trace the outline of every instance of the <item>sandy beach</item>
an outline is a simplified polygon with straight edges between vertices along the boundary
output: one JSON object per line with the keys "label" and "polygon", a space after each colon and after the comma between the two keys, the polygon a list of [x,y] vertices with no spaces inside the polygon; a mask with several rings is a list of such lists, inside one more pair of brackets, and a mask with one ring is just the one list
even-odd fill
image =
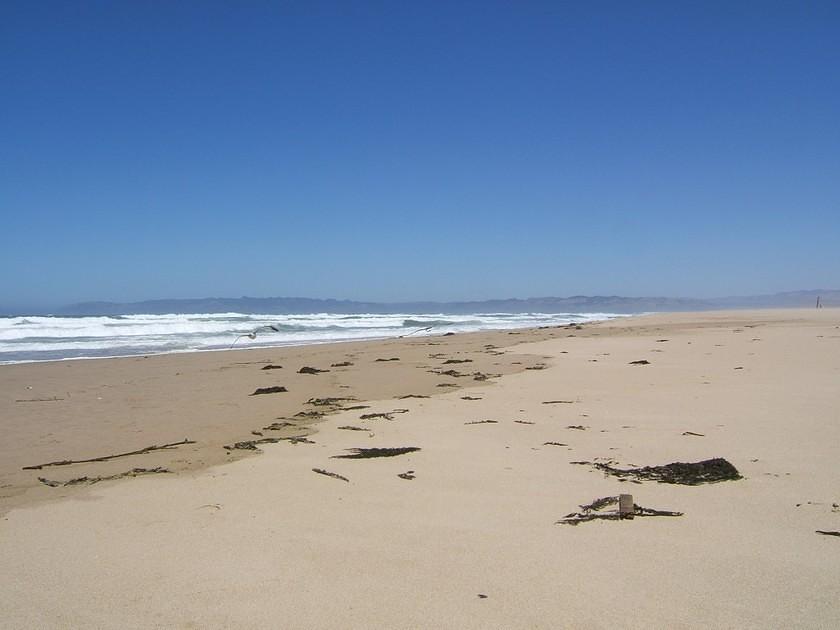
{"label": "sandy beach", "polygon": [[[577,326],[282,348],[0,366],[0,627],[7,628],[616,628],[830,628],[840,620],[840,536],[840,452],[840,309],[709,312],[642,316]],[[655,466],[722,458],[736,468],[739,479],[692,485],[657,482]],[[609,518],[615,506],[584,510],[593,500],[631,493],[638,510],[633,519],[596,518],[573,524],[560,522],[570,513]],[[35,467],[43,464],[91,459],[101,461]],[[175,446],[111,458],[167,443]],[[653,516],[640,508],[681,514]]]}

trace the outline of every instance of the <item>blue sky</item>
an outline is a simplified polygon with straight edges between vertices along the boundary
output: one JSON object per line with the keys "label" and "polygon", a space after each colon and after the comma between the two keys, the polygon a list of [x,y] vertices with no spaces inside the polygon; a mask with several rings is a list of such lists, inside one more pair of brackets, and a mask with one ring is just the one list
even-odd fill
{"label": "blue sky", "polygon": [[298,296],[380,300],[459,299],[584,294],[711,296],[840,286],[840,2],[593,2],[9,2],[0,7],[0,308],[42,308],[75,301],[217,296]]}

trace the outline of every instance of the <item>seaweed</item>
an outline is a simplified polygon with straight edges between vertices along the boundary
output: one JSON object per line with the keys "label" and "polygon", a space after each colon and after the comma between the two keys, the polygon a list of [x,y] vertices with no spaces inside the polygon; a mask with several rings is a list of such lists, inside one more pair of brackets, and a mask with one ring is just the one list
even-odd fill
{"label": "seaweed", "polygon": [[471,359],[448,359],[444,361],[443,362],[444,365],[451,364],[456,364],[469,363],[474,361]]}
{"label": "seaweed", "polygon": [[629,365],[649,365],[651,361],[645,360],[638,360],[634,361],[630,361]]}
{"label": "seaweed", "polygon": [[327,372],[330,370],[323,370],[308,366],[303,366],[298,371],[299,374],[317,374]]}
{"label": "seaweed", "polygon": [[339,474],[327,471],[323,469],[317,468],[313,468],[312,471],[316,473],[347,482],[349,483],[349,479]]}
{"label": "seaweed", "polygon": [[45,467],[56,466],[61,466],[82,463],[100,462],[122,457],[143,454],[157,450],[164,450],[173,448],[177,446],[196,443],[193,440],[185,439],[179,442],[175,442],[161,445],[154,445],[133,451],[115,454],[80,460],[65,460],[57,461],[36,465],[22,467],[23,470],[39,470]]}
{"label": "seaweed", "polygon": [[241,441],[230,445],[224,445],[223,448],[227,450],[261,450],[257,447],[262,444],[275,443],[283,441],[287,441],[293,444],[303,443],[306,444],[314,444],[316,443],[304,436],[294,436],[290,437],[269,437],[256,440]]}
{"label": "seaweed", "polygon": [[422,450],[418,447],[387,447],[385,448],[358,448],[346,449],[352,452],[348,454],[332,456],[332,458],[355,459],[365,459],[370,458],[393,457]]}
{"label": "seaweed", "polygon": [[335,406],[336,404],[348,401],[354,401],[358,399],[351,397],[326,397],[322,398],[310,398],[306,403],[315,406]]}
{"label": "seaweed", "polygon": [[336,427],[341,430],[363,431],[367,431],[368,429],[361,427],[354,426],[350,425],[346,425],[342,426]]}
{"label": "seaweed", "polygon": [[271,386],[267,387],[257,388],[250,396],[279,393],[288,392],[287,388],[282,386]]}
{"label": "seaweed", "polygon": [[568,444],[552,441],[548,441],[550,442],[546,442],[542,443],[545,445],[560,446],[568,446]]}
{"label": "seaweed", "polygon": [[415,475],[413,470],[409,470],[404,473],[398,474],[397,476],[402,479],[408,480],[412,480],[416,478],[416,475]]}
{"label": "seaweed", "polygon": [[570,400],[551,400],[547,401],[544,401],[540,404],[572,404],[576,401]]}
{"label": "seaweed", "polygon": [[477,421],[471,421],[463,423],[466,425],[485,424],[495,424],[499,422],[495,420],[479,420]]}
{"label": "seaweed", "polygon": [[411,398],[424,399],[429,398],[431,397],[426,395],[410,394],[406,394],[408,395],[403,395],[398,397],[398,399],[407,399]]}
{"label": "seaweed", "polygon": [[820,535],[833,536],[840,537],[840,531],[831,531],[819,530],[815,530],[815,533],[822,534]]}
{"label": "seaweed", "polygon": [[677,462],[659,466],[649,466],[632,469],[621,469],[602,463],[579,462],[590,464],[606,474],[623,479],[685,485],[697,485],[727,481],[739,480],[743,478],[735,467],[724,458],[713,458],[697,462],[686,463]]}
{"label": "seaweed", "polygon": [[400,357],[394,357],[390,358],[378,358],[374,361],[376,362],[383,362],[400,361]]}
{"label": "seaweed", "polygon": [[279,365],[269,364],[262,367],[261,370],[269,370],[282,369],[283,366]]}
{"label": "seaweed", "polygon": [[349,361],[345,361],[343,362],[334,363],[329,367],[347,367],[355,365],[351,362]]}
{"label": "seaweed", "polygon": [[128,471],[114,475],[90,477],[86,476],[71,479],[64,482],[46,479],[42,477],[38,477],[38,481],[50,487],[59,487],[98,483],[104,481],[114,480],[126,477],[135,477],[149,474],[170,473],[170,470],[162,467],[150,468],[152,469],[142,468],[134,468]]}

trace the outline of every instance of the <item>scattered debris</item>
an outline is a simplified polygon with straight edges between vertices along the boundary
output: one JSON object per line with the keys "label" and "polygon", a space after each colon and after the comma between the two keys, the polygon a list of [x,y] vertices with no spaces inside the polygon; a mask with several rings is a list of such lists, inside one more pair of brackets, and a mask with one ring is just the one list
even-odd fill
{"label": "scattered debris", "polygon": [[329,366],[334,368],[338,367],[347,367],[355,365],[351,362],[349,361],[345,361],[343,362],[334,363]]}
{"label": "scattered debris", "polygon": [[80,460],[65,460],[57,461],[36,465],[22,467],[22,470],[39,470],[45,467],[68,465],[82,463],[101,462],[121,457],[144,454],[152,451],[170,449],[181,445],[192,444],[197,442],[187,439],[181,441],[160,445],[153,445],[134,451]]}
{"label": "scattered debris", "polygon": [[89,477],[85,476],[68,480],[64,482],[46,479],[42,477],[38,477],[38,481],[50,487],[60,487],[87,484],[94,484],[104,481],[108,481],[126,477],[135,477],[148,474],[169,473],[172,471],[162,467],[151,468],[153,469],[139,468],[134,468],[126,472],[112,475],[104,476]]}
{"label": "scattered debris", "polygon": [[[587,505],[581,505],[581,511],[568,514],[555,523],[574,525],[595,520],[616,520],[631,519],[635,517],[654,516],[664,516],[673,517],[682,516],[683,512],[666,511],[642,507],[632,502],[632,495],[620,495],[596,499]],[[619,509],[602,512],[605,508],[619,504]]]}
{"label": "scattered debris", "polygon": [[449,376],[457,378],[457,377],[461,377],[468,376],[467,374],[461,373],[453,369],[448,370],[429,370],[430,373]]}
{"label": "scattered debris", "polygon": [[396,475],[400,478],[407,480],[412,480],[416,478],[416,475],[415,475],[413,470],[410,470],[403,473]]}
{"label": "scattered debris", "polygon": [[706,435],[690,431],[686,431],[681,434],[684,436],[692,436],[703,437]]}
{"label": "scattered debris", "polygon": [[686,485],[696,485],[743,479],[737,469],[729,462],[722,458],[714,458],[698,462],[688,463],[677,462],[659,466],[649,466],[632,469],[621,469],[613,467],[608,464],[597,462],[571,462],[582,464],[589,464],[608,475],[624,479]]}
{"label": "scattered debris", "polygon": [[349,479],[339,474],[327,471],[323,469],[317,468],[313,468],[312,471],[316,473],[347,482],[349,482]]}
{"label": "scattered debris", "polygon": [[299,374],[316,374],[320,373],[329,372],[329,370],[323,370],[308,366],[303,366],[298,371]]}
{"label": "scattered debris", "polygon": [[646,360],[642,360],[632,361],[628,364],[630,365],[649,365],[651,361]]}
{"label": "scattered debris", "polygon": [[483,424],[499,423],[495,420],[480,420],[478,421],[471,421],[463,423],[466,425]]}
{"label": "scattered debris", "polygon": [[269,370],[282,369],[282,366],[280,365],[269,364],[262,367],[261,370]]}
{"label": "scattered debris", "polygon": [[359,448],[345,449],[351,451],[351,454],[339,455],[333,456],[333,458],[358,459],[388,457],[397,456],[421,450],[419,447],[394,447],[392,448]]}
{"label": "scattered debris", "polygon": [[324,414],[318,411],[302,411],[295,414],[295,417],[317,419],[322,418]]}

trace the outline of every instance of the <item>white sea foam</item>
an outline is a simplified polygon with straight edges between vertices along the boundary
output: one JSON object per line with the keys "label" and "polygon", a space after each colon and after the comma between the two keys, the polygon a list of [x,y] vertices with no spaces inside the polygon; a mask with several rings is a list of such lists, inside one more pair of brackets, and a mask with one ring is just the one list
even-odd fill
{"label": "white sea foam", "polygon": [[[170,314],[162,315],[140,314],[110,317],[58,317],[36,316],[0,318],[0,363],[176,352],[224,349],[236,342],[236,347],[259,347],[297,345],[335,341],[397,337],[431,326],[431,333],[419,332],[415,334],[441,334],[447,332],[466,332],[491,329],[511,329],[610,319],[619,315],[604,313],[515,313],[451,315],[439,313],[367,314],[332,314],[322,313],[287,315],[228,313],[208,314]],[[279,328],[279,332],[267,331],[258,333],[254,340],[241,336],[267,324]]]}

